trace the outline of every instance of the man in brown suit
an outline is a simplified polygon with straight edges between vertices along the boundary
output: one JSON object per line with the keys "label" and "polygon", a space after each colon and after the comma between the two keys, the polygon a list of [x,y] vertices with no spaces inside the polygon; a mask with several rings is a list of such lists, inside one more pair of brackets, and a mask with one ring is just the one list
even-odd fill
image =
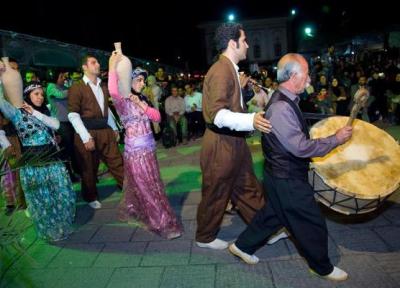
{"label": "man in brown suit", "polygon": [[81,166],[81,172],[82,194],[84,200],[87,201],[92,208],[97,209],[101,208],[101,204],[98,200],[98,195],[96,185],[96,177],[99,164],[99,157],[108,166],[109,170],[116,180],[118,185],[122,188],[123,176],[123,163],[121,154],[118,149],[117,138],[118,140],[118,131],[108,105],[109,94],[106,85],[101,85],[101,79],[98,77],[100,73],[100,65],[95,57],[88,55],[83,58],[82,63],[82,67],[84,74],[83,79],[72,85],[68,92],[68,118],[75,130],[74,143],[77,159]]}
{"label": "man in brown suit", "polygon": [[264,203],[263,191],[253,171],[251,155],[245,139],[246,132],[256,129],[266,133],[270,132],[271,127],[268,120],[263,117],[264,112],[254,113],[246,113],[244,102],[241,93],[241,84],[245,84],[249,80],[239,76],[237,63],[245,59],[248,47],[244,30],[240,24],[234,23],[223,24],[217,29],[215,38],[218,50],[221,54],[218,61],[210,68],[205,78],[203,89],[203,114],[207,127],[202,144],[200,162],[202,173],[202,198],[198,208],[197,218],[196,244],[201,248],[224,249],[228,246],[227,242],[217,238],[218,233],[225,209],[230,199],[246,222],[250,222],[256,211],[262,207]]}

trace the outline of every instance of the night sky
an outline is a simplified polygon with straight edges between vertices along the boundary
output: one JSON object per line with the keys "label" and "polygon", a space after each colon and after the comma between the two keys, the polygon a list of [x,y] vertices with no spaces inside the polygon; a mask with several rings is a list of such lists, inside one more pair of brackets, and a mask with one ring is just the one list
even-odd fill
{"label": "night sky", "polygon": [[[154,60],[156,58],[165,63],[182,65],[184,61],[188,61],[190,70],[206,69],[205,52],[201,43],[201,32],[196,26],[205,21],[223,21],[229,12],[235,13],[238,21],[248,19],[289,16],[290,9],[294,7],[298,9],[297,22],[299,26],[305,23],[315,23],[319,32],[328,35],[332,41],[360,32],[381,31],[399,23],[398,9],[395,9],[394,1],[381,0],[371,4],[348,0],[304,1],[255,1],[251,0],[221,1],[214,0],[192,1],[132,1],[129,8],[120,1],[112,1],[107,5],[97,3],[93,1],[50,1],[38,0],[27,3],[12,0],[7,4],[2,3],[2,12],[0,18],[0,29],[8,30],[104,50],[111,50],[113,41],[123,41],[123,51],[130,56]],[[176,63],[178,55],[182,58],[181,63]]]}

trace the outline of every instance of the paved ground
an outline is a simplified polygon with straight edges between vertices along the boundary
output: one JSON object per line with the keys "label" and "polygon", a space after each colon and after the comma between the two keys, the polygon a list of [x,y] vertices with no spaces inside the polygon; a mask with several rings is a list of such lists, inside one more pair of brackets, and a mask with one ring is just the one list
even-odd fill
{"label": "paved ground", "polygon": [[[306,264],[300,256],[291,240],[283,240],[273,245],[262,248],[257,254],[261,260],[259,264],[251,266],[242,263],[226,251],[212,251],[198,248],[194,244],[194,233],[196,226],[195,216],[200,197],[200,189],[201,177],[198,162],[200,142],[196,141],[188,146],[181,146],[167,150],[160,147],[158,154],[162,175],[171,203],[184,224],[185,234],[179,239],[168,241],[162,239],[139,228],[119,223],[116,218],[116,207],[121,196],[112,179],[106,175],[99,183],[103,205],[102,209],[95,211],[80,201],[77,209],[76,231],[68,240],[50,245],[36,238],[33,228],[28,226],[22,243],[26,251],[25,255],[18,254],[11,248],[1,254],[1,267],[3,276],[0,287],[109,287],[247,287],[354,287],[371,288],[400,287],[400,193],[393,194],[387,202],[377,211],[361,217],[344,216],[323,208],[327,221],[329,233],[329,252],[334,264],[344,268],[350,275],[350,280],[339,284],[323,280],[309,274]],[[245,226],[237,215],[226,215],[219,237],[226,240],[233,240]],[[261,176],[262,156],[259,145],[249,140],[257,176]],[[398,137],[400,133],[399,128],[393,128]],[[20,218],[24,218],[21,212]]]}

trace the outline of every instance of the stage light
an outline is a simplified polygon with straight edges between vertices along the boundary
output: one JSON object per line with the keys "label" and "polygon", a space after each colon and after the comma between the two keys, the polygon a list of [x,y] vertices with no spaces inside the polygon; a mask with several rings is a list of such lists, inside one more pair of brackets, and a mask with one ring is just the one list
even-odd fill
{"label": "stage light", "polygon": [[313,29],[311,27],[307,26],[308,27],[305,27],[304,31],[305,35],[309,37],[313,37],[314,36],[313,33]]}

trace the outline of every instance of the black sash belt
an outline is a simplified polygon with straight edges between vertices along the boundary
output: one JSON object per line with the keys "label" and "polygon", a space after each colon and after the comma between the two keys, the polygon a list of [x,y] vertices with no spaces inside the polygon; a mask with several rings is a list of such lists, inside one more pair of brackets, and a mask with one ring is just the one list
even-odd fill
{"label": "black sash belt", "polygon": [[215,125],[216,124],[206,123],[206,127],[215,133],[225,135],[236,137],[241,137],[243,138],[247,136],[248,135],[248,131],[238,131],[232,130],[226,127],[220,128]]}
{"label": "black sash belt", "polygon": [[27,146],[23,146],[21,147],[23,155],[24,161],[26,163],[39,163],[44,164],[47,162],[60,161],[59,152],[55,146],[51,144],[46,144],[48,145]]}
{"label": "black sash belt", "polygon": [[82,118],[82,121],[87,129],[90,130],[96,130],[110,128],[110,127],[107,122],[108,122],[108,119],[106,118]]}

